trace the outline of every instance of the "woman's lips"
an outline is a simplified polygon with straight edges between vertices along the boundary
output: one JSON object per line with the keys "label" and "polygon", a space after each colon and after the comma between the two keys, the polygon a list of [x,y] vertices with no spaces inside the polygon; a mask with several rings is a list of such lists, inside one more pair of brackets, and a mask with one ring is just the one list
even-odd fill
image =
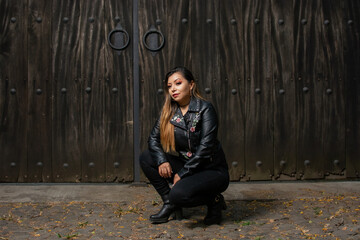
{"label": "woman's lips", "polygon": [[172,94],[173,98],[175,98],[180,94],[173,94],[173,96]]}

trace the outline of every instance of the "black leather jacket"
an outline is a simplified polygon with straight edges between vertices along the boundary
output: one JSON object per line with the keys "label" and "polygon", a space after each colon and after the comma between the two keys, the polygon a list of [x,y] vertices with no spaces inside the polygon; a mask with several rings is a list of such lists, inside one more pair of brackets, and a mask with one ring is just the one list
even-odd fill
{"label": "black leather jacket", "polygon": [[148,146],[152,157],[156,162],[158,166],[163,163],[168,161],[167,158],[175,155],[185,162],[184,166],[178,173],[179,177],[183,178],[203,169],[222,169],[227,171],[228,167],[226,161],[224,153],[217,138],[218,122],[217,116],[214,108],[210,102],[193,97],[192,98],[187,113],[183,116],[179,107],[170,121],[174,126],[175,141],[176,153],[171,153],[171,156],[163,151],[160,141],[160,123],[159,118],[152,130],[148,140]]}

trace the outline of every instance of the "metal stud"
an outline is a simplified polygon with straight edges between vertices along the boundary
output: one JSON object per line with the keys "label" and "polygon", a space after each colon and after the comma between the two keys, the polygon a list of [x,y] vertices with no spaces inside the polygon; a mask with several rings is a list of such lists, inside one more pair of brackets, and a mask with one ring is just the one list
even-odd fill
{"label": "metal stud", "polygon": [[119,162],[114,162],[114,167],[117,168],[121,165],[120,164]]}
{"label": "metal stud", "polygon": [[13,87],[10,91],[11,94],[14,95],[16,94],[16,89],[14,88]]}
{"label": "metal stud", "polygon": [[188,23],[188,22],[187,18],[182,18],[181,22],[184,24]]}
{"label": "metal stud", "polygon": [[212,19],[208,19],[207,18],[206,23],[211,24],[212,24],[213,20]]}
{"label": "metal stud", "polygon": [[235,95],[237,94],[237,90],[236,89],[232,89],[231,92],[234,96]]}
{"label": "metal stud", "polygon": [[35,164],[39,167],[42,167],[43,165],[43,163],[41,162],[37,162],[37,164]]}
{"label": "metal stud", "polygon": [[14,17],[13,17],[9,20],[13,23],[14,23],[18,20]]}
{"label": "metal stud", "polygon": [[42,18],[41,17],[37,17],[36,20],[39,24],[40,23],[42,22]]}
{"label": "metal stud", "polygon": [[262,161],[257,161],[256,164],[257,167],[261,167],[262,165]]}
{"label": "metal stud", "polygon": [[94,162],[90,162],[89,165],[89,167],[94,167],[95,166]]}
{"label": "metal stud", "polygon": [[88,87],[85,89],[86,93],[90,93],[91,92],[91,88],[89,87]]}
{"label": "metal stud", "polygon": [[310,90],[309,89],[308,87],[304,87],[303,90],[304,93],[306,93]]}
{"label": "metal stud", "polygon": [[279,92],[279,94],[283,95],[285,92],[285,90],[284,89],[280,89]]}
{"label": "metal stud", "polygon": [[69,22],[69,18],[68,17],[64,17],[63,19],[63,23],[68,23]]}
{"label": "metal stud", "polygon": [[334,166],[338,166],[340,162],[340,161],[336,159],[336,160],[333,161]]}
{"label": "metal stud", "polygon": [[347,23],[349,25],[353,25],[353,20],[348,20]]}
{"label": "metal stud", "polygon": [[116,22],[120,22],[120,17],[118,16],[116,16],[115,19]]}
{"label": "metal stud", "polygon": [[156,25],[161,25],[162,21],[161,19],[156,19]]}
{"label": "metal stud", "polygon": [[161,88],[160,87],[157,91],[157,92],[159,95],[163,94],[164,90]]}
{"label": "metal stud", "polygon": [[284,167],[286,165],[286,161],[282,160],[280,162],[280,166]]}
{"label": "metal stud", "polygon": [[112,91],[114,94],[118,92],[118,89],[116,88],[112,88]]}
{"label": "metal stud", "polygon": [[260,21],[257,17],[254,21],[255,24],[259,24],[260,22]]}
{"label": "metal stud", "polygon": [[239,162],[235,161],[233,163],[232,161],[232,166],[235,167],[239,164],[237,163]]}
{"label": "metal stud", "polygon": [[329,25],[330,22],[327,18],[324,22],[325,25]]}
{"label": "metal stud", "polygon": [[211,89],[209,88],[205,88],[205,92],[206,94],[210,94],[211,93]]}
{"label": "metal stud", "polygon": [[261,89],[260,88],[256,88],[255,91],[256,94],[260,94],[261,93]]}
{"label": "metal stud", "polygon": [[36,89],[36,93],[37,95],[41,95],[42,94],[42,90],[40,89]]}
{"label": "metal stud", "polygon": [[11,162],[10,165],[12,167],[16,167],[16,163],[15,162]]}
{"label": "metal stud", "polygon": [[92,23],[95,21],[94,18],[95,17],[89,17],[88,20],[91,24]]}
{"label": "metal stud", "polygon": [[61,91],[61,93],[65,94],[67,91],[67,89],[66,88],[62,88]]}
{"label": "metal stud", "polygon": [[310,160],[305,160],[304,163],[305,166],[309,166],[310,164]]}
{"label": "metal stud", "polygon": [[278,22],[279,25],[283,25],[284,24],[284,20],[283,19],[279,19]]}
{"label": "metal stud", "polygon": [[236,25],[236,19],[232,18],[234,19],[230,19],[232,20],[230,21],[232,25]]}
{"label": "metal stud", "polygon": [[302,19],[301,22],[302,25],[306,25],[307,24],[307,20],[306,19]]}
{"label": "metal stud", "polygon": [[63,166],[64,168],[68,168],[69,166],[69,164],[68,163],[64,163]]}
{"label": "metal stud", "polygon": [[332,90],[331,89],[327,89],[326,92],[328,95],[332,94]]}

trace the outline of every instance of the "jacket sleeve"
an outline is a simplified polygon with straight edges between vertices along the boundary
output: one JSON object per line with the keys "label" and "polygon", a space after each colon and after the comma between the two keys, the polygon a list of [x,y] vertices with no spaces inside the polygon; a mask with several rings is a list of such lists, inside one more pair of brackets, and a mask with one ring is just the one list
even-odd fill
{"label": "jacket sleeve", "polygon": [[194,171],[198,169],[203,165],[209,162],[211,157],[215,153],[217,145],[217,139],[218,121],[216,112],[210,102],[204,110],[202,114],[200,142],[198,147],[196,151],[193,155],[191,159],[186,162],[184,166],[178,173],[179,177],[183,178],[194,173]]}
{"label": "jacket sleeve", "polygon": [[167,162],[166,156],[162,148],[160,141],[160,119],[158,119],[155,124],[152,130],[148,139],[148,146],[152,159],[156,162],[158,166],[165,162]]}

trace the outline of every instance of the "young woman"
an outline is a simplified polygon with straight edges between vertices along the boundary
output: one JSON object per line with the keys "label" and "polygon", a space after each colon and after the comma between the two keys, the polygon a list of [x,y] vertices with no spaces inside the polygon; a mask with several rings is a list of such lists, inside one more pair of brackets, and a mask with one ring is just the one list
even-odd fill
{"label": "young woman", "polygon": [[[176,67],[166,74],[165,81],[165,100],[160,117],[155,124],[148,139],[149,150],[145,151],[140,157],[140,163],[143,171],[162,199],[164,204],[161,210],[156,214],[150,216],[150,222],[155,223],[166,223],[171,215],[176,214],[176,218],[181,218],[181,207],[193,207],[206,204],[208,208],[204,223],[208,225],[221,223],[221,211],[227,207],[221,193],[226,190],[229,184],[228,168],[223,150],[217,138],[218,122],[216,113],[211,103],[204,100],[200,94],[191,72],[184,67]],[[173,184],[171,188],[169,182]]]}

